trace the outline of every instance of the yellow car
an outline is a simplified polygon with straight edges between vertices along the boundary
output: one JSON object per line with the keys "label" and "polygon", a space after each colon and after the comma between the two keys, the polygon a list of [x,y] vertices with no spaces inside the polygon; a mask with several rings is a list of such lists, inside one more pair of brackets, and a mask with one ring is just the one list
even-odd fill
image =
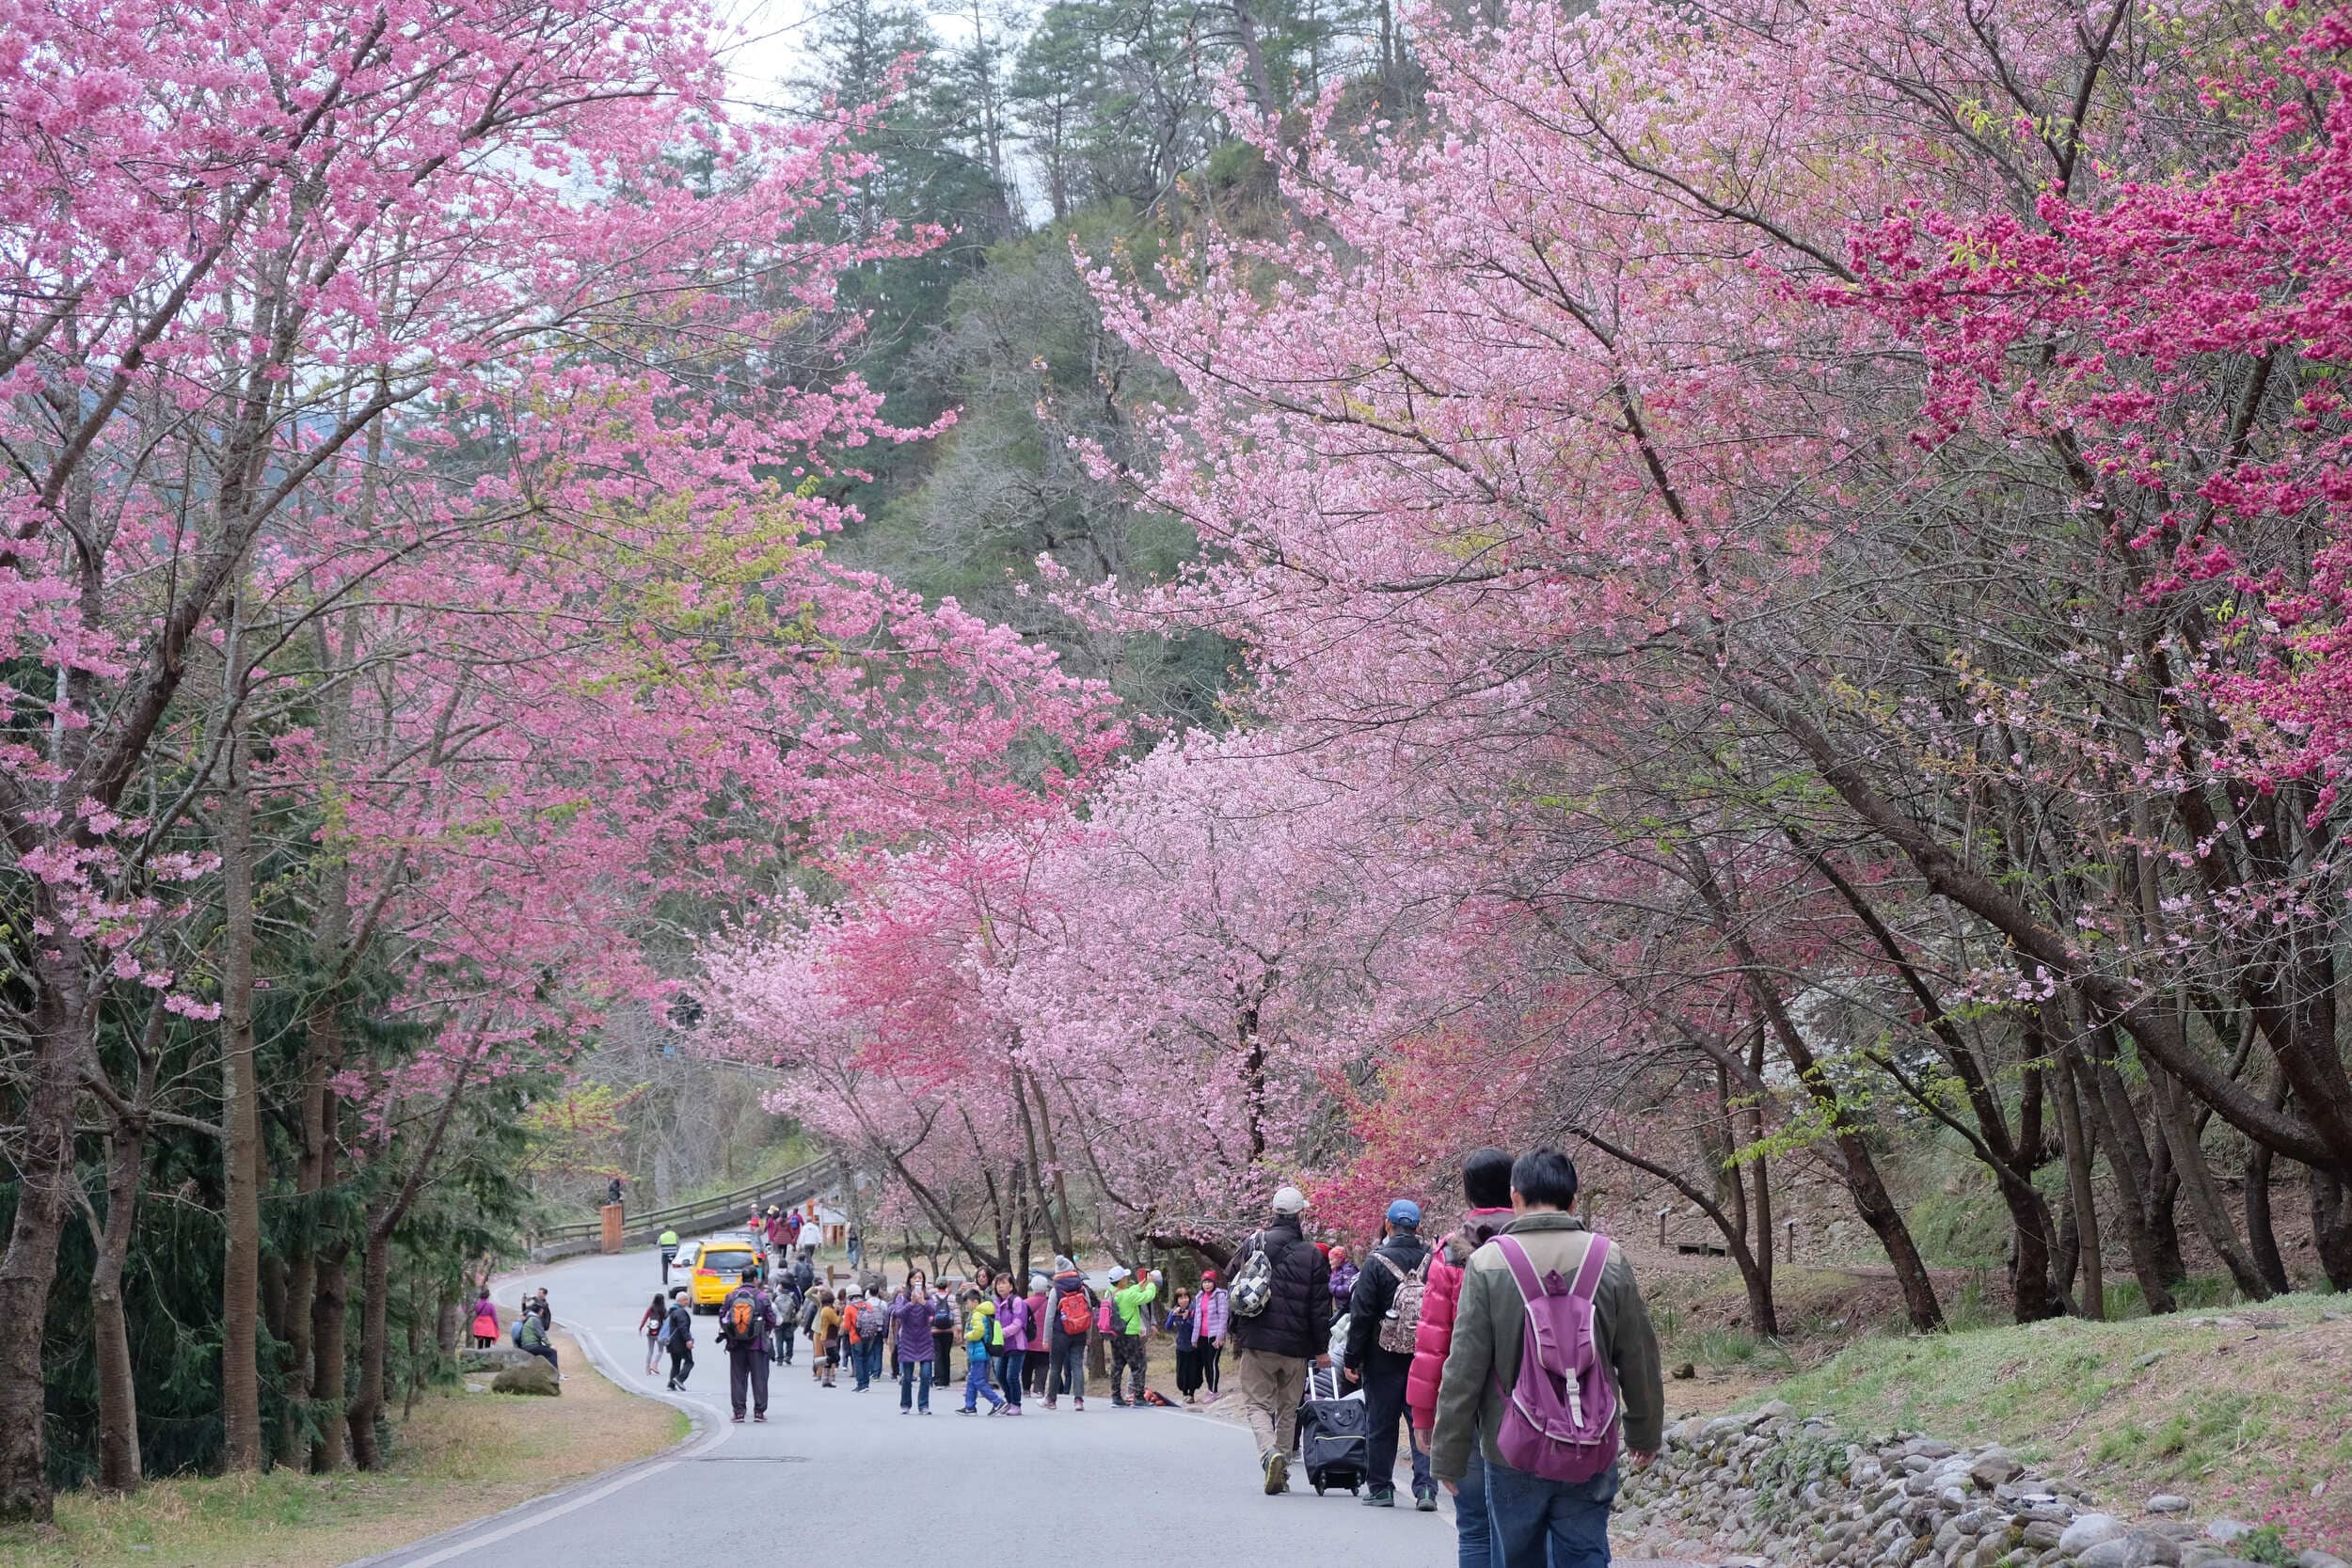
{"label": "yellow car", "polygon": [[715,1240],[701,1244],[689,1281],[693,1308],[698,1312],[716,1312],[745,1274],[756,1266],[757,1253],[749,1241]]}

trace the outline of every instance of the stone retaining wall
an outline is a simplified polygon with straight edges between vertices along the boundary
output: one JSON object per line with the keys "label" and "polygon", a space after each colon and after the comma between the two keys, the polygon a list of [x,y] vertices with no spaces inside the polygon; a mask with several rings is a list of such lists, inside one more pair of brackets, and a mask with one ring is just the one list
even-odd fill
{"label": "stone retaining wall", "polygon": [[[1627,1554],[1788,1568],[2352,1568],[2327,1550],[2280,1550],[2241,1521],[2191,1519],[2186,1499],[2163,1494],[2147,1500],[2145,1519],[2127,1520],[2094,1510],[2086,1492],[2064,1477],[2044,1476],[1998,1447],[1959,1448],[1915,1433],[1857,1442],[1823,1417],[1802,1418],[1777,1401],[1752,1414],[1685,1420],[1669,1430],[1665,1454],[1645,1471],[1628,1473],[1613,1528]],[[2243,1550],[2256,1550],[2266,1562],[2241,1558]]]}

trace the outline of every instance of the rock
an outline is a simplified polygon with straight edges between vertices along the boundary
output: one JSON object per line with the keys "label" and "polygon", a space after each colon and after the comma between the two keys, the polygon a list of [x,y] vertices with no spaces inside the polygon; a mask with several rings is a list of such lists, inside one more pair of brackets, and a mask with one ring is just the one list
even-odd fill
{"label": "rock", "polygon": [[537,1361],[541,1359],[517,1349],[510,1348],[497,1348],[479,1350],[468,1348],[458,1352],[458,1370],[462,1373],[493,1373],[509,1368]]}
{"label": "rock", "polygon": [[468,1382],[463,1386],[466,1392],[472,1394],[487,1392],[488,1386],[481,1383]]}
{"label": "rock", "polygon": [[1696,1374],[1694,1363],[1685,1362],[1675,1368],[1671,1375],[1677,1380],[1688,1380],[1694,1379]]}
{"label": "rock", "polygon": [[1969,1468],[1969,1476],[1979,1487],[1990,1491],[2024,1473],[2024,1465],[2004,1453],[1991,1452],[1978,1459]]}
{"label": "rock", "polygon": [[2148,1499],[2146,1507],[2149,1512],[2163,1514],[2185,1513],[2191,1505],[2186,1497],[2173,1494],[2156,1494]]}
{"label": "rock", "polygon": [[2076,1517],[2061,1534],[2058,1548],[2069,1556],[2077,1557],[2099,1544],[2122,1536],[2125,1528],[2118,1519],[2105,1513],[2085,1513]]}
{"label": "rock", "polygon": [[2152,1532],[2135,1531],[2101,1542],[2076,1556],[2077,1568],[2176,1568],[2182,1558],[2178,1543]]}
{"label": "rock", "polygon": [[2298,1568],[2352,1568],[2343,1558],[2321,1550],[2308,1549],[2299,1553],[2297,1559]]}
{"label": "rock", "polygon": [[2136,1358],[2132,1364],[2133,1370],[2144,1370],[2157,1364],[2168,1354],[2167,1351],[2159,1349],[2151,1351]]}
{"label": "rock", "polygon": [[2226,1544],[2251,1532],[2252,1527],[2241,1521],[2226,1518],[2210,1521],[2204,1528],[2203,1534],[2215,1542]]}
{"label": "rock", "polygon": [[2037,1520],[2029,1522],[2025,1526],[2022,1537],[2022,1544],[2036,1551],[2048,1550],[2058,1546],[2064,1531],[2062,1526],[2053,1522]]}
{"label": "rock", "polygon": [[1969,1497],[1961,1487],[1948,1485],[1944,1487],[1936,1494],[1937,1501],[1947,1509],[1956,1513],[1967,1509],[1969,1505]]}
{"label": "rock", "polygon": [[1783,1401],[1774,1400],[1758,1408],[1749,1418],[1748,1425],[1754,1429],[1772,1420],[1785,1418],[1794,1414],[1793,1407]]}
{"label": "rock", "polygon": [[557,1370],[542,1359],[534,1356],[525,1356],[528,1365],[508,1367],[498,1373],[489,1386],[494,1392],[524,1395],[557,1396],[562,1392]]}

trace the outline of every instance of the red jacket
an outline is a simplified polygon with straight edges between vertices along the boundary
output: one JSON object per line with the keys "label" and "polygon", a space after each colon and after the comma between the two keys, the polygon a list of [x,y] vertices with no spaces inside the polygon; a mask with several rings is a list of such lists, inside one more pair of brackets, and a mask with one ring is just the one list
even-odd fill
{"label": "red jacket", "polygon": [[1506,1207],[1469,1211],[1460,1228],[1445,1237],[1431,1259],[1415,1341],[1415,1349],[1407,1383],[1407,1400],[1414,1429],[1425,1433],[1434,1429],[1439,1386],[1450,1348],[1465,1264],[1471,1251],[1497,1233],[1514,1212]]}

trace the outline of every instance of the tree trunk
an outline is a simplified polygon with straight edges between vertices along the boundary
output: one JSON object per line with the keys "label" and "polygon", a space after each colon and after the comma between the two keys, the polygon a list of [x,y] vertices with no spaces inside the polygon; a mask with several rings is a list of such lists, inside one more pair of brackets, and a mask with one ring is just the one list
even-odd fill
{"label": "tree trunk", "polygon": [[2237,1235],[2204,1157],[2188,1112],[2185,1095],[2169,1076],[2150,1063],[2150,1074],[2158,1125],[2172,1153],[2172,1162],[2189,1201],[2191,1215],[2232,1276],[2241,1295],[2250,1300],[2266,1300],[2272,1293]]}
{"label": "tree trunk", "polygon": [[348,1241],[339,1239],[319,1252],[311,1333],[313,1357],[310,1384],[312,1417],[316,1430],[310,1455],[310,1470],[321,1475],[342,1469],[346,1462],[345,1403],[348,1376],[346,1342]]}
{"label": "tree trunk", "polygon": [[249,760],[242,754],[243,736],[231,735],[219,832],[225,951],[223,973],[221,1056],[224,1143],[224,1233],[222,1349],[223,1465],[230,1472],[258,1472],[264,1465],[258,1359],[261,1244],[259,1180],[260,1100],[251,1004],[254,976],[254,909]]}
{"label": "tree trunk", "polygon": [[2334,1173],[2312,1165],[2309,1177],[2314,1247],[2329,1287],[2337,1291],[2352,1290],[2352,1201],[2346,1201],[2345,1185]]}
{"label": "tree trunk", "polygon": [[99,1488],[125,1496],[139,1489],[143,1472],[137,1420],[137,1401],[123,1301],[122,1285],[135,1219],[145,1150],[144,1124],[134,1117],[107,1138],[106,1213],[98,1242],[91,1289],[93,1346],[99,1394]]}
{"label": "tree trunk", "polygon": [[[24,1129],[17,1164],[18,1199],[5,1254],[0,1254],[0,1320],[10,1327],[0,1338],[0,1523],[50,1522],[54,1505],[45,1455],[44,1331],[73,1170],[73,1135],[89,1023],[82,972],[82,943],[62,934],[35,982],[35,1017],[30,1041],[30,1083],[22,1101]],[[36,912],[65,931],[72,922],[37,892]]]}
{"label": "tree trunk", "polygon": [[2249,1253],[2258,1270],[2274,1291],[2284,1293],[2294,1289],[2277,1243],[2269,1190],[2274,1153],[2263,1146],[2255,1145],[2249,1157],[2245,1179],[2244,1205]]}
{"label": "tree trunk", "polygon": [[2108,1150],[2109,1163],[2119,1188],[2119,1208],[2134,1273],[2150,1315],[2170,1312],[2175,1305],[2149,1216],[2149,1203],[2153,1196],[2151,1162],[2136,1118],[2113,1069],[2069,1052],[2083,1105],[2090,1112],[2089,1134]]}
{"label": "tree trunk", "polygon": [[2069,1046],[2058,1063],[2055,1089],[2081,1283],[2079,1300],[2081,1316],[2102,1322],[2106,1315],[2101,1236],[2092,1175],[2093,1149],[2083,1117],[2074,1071],[2068,1061],[2074,1053]]}
{"label": "tree trunk", "polygon": [[358,1381],[346,1416],[353,1464],[362,1472],[379,1469],[382,1458],[375,1425],[386,1408],[386,1361],[388,1353],[390,1227],[371,1221],[364,1245],[361,1276],[361,1341]]}

